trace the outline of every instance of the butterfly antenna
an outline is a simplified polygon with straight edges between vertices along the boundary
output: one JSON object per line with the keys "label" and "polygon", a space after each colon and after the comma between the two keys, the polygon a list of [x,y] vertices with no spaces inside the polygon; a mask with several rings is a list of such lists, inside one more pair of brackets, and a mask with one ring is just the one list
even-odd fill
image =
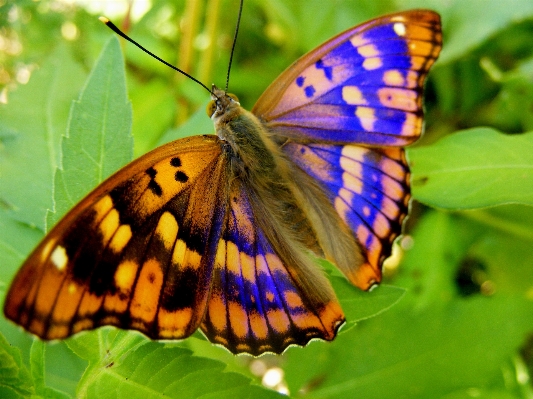
{"label": "butterfly antenna", "polygon": [[227,74],[226,85],[225,90],[226,94],[228,90],[230,74],[233,57],[237,39],[240,23],[242,13],[243,5],[244,0],[241,0],[239,10],[234,37],[231,51]]}
{"label": "butterfly antenna", "polygon": [[102,16],[98,18],[101,21],[117,34],[139,48],[143,51],[159,61],[173,69],[178,72],[184,75],[197,83],[207,90],[208,92],[212,94],[212,90],[210,89],[204,84],[189,74],[167,62],[151,52],[135,41],[128,36],[112,23],[108,18]]}

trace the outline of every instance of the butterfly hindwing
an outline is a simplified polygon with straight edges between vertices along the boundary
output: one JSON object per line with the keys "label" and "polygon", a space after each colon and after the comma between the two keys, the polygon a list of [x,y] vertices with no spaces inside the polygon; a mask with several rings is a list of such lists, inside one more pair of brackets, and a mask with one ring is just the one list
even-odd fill
{"label": "butterfly hindwing", "polygon": [[251,111],[262,119],[278,135],[298,141],[311,141],[379,146],[402,146],[412,143],[420,136],[423,121],[422,102],[422,90],[425,77],[439,53],[442,41],[439,15],[423,9],[385,16],[358,26],[339,35],[298,60],[270,85]]}
{"label": "butterfly hindwing", "polygon": [[[266,351],[280,353],[290,344],[305,345],[311,338],[334,339],[337,330],[344,321],[343,313],[332,291],[322,297],[300,282],[306,277],[278,255],[267,238],[261,226],[268,226],[269,220],[257,220],[262,217],[260,213],[254,211],[250,198],[250,189],[244,181],[233,180],[228,211],[221,238],[218,246],[213,276],[212,289],[206,316],[201,327],[208,338],[212,341],[223,345],[233,352],[244,352],[257,355]],[[328,281],[322,276],[313,276],[322,284],[329,286]]]}
{"label": "butterfly hindwing", "polygon": [[342,262],[336,262],[345,275],[356,285],[366,289],[370,280],[380,278],[380,266],[385,258],[390,255],[393,241],[400,233],[403,220],[408,213],[409,193],[409,173],[402,148],[377,149],[351,145],[337,146],[322,144],[311,144],[289,143],[282,148],[297,167],[303,170],[314,179],[320,182],[330,203],[342,220],[352,231],[364,256],[364,262],[356,268],[352,263],[347,269]]}
{"label": "butterfly hindwing", "polygon": [[36,249],[21,268],[12,285],[5,304],[6,316],[42,338],[50,339],[66,337],[78,331],[108,324],[140,330],[152,338],[183,337],[194,332],[201,320],[207,299],[212,263],[213,243],[217,243],[225,208],[216,196],[223,196],[223,183],[226,178],[219,140],[214,136],[198,136],[171,143],[137,160],[107,180],[65,216]]}

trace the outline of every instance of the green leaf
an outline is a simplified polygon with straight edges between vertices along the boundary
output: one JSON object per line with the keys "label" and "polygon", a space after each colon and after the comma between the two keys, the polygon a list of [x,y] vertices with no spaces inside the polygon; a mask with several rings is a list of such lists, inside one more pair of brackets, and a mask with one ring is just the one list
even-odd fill
{"label": "green leaf", "polygon": [[206,114],[205,108],[206,110],[207,102],[205,105],[200,107],[184,124],[177,128],[168,130],[161,138],[156,145],[162,145],[177,139],[195,135],[208,134],[214,134],[213,122]]}
{"label": "green leaf", "polygon": [[[425,8],[437,10],[442,15],[443,28],[446,33],[443,50],[439,58],[439,63],[443,64],[454,61],[475,49],[499,31],[511,24],[526,20],[533,16],[533,3],[528,0],[513,0],[512,2],[502,1],[472,0],[467,1],[459,0],[452,0],[445,2],[438,0],[409,0],[400,2],[403,8]],[[482,18],[473,18],[472,15],[482,15]]]}
{"label": "green leaf", "polygon": [[[338,337],[334,343],[318,353],[306,350],[290,352],[285,367],[287,379],[294,383],[290,385],[291,392],[297,392],[302,388],[311,398],[335,398],[362,397],[367,399],[390,397],[423,398],[438,398],[463,387],[484,387],[494,383],[501,370],[501,366],[521,343],[523,335],[530,330],[532,304],[527,305],[522,298],[501,296],[497,298],[478,297],[463,301],[455,301],[445,308],[438,311],[431,309],[418,313],[412,313],[408,308],[401,310],[399,306],[377,318],[370,319]],[[302,367],[305,371],[305,376],[301,377]],[[503,382],[498,384],[503,389]]]}
{"label": "green leaf", "polygon": [[[176,109],[171,88],[162,80],[153,80],[155,81],[145,82],[138,86],[133,85],[132,82],[128,82],[128,89],[131,94],[131,101],[138,104],[135,110],[133,117],[132,131],[135,143],[135,155],[141,155],[156,147],[154,145],[166,129],[174,121]],[[204,113],[205,118],[209,119]]]}
{"label": "green leaf", "polygon": [[55,212],[49,214],[46,225],[51,226],[86,194],[103,180],[132,159],[133,141],[131,135],[132,111],[127,96],[125,80],[124,63],[119,43],[117,37],[112,37],[107,43],[91,73],[78,101],[74,102],[71,111],[67,135],[63,137],[62,146],[63,152],[62,167],[56,172],[54,190]]}
{"label": "green leaf", "polygon": [[16,219],[44,230],[46,211],[52,207],[52,185],[53,175],[60,158],[59,144],[61,135],[66,131],[68,110],[72,99],[77,95],[84,79],[84,74],[63,46],[59,46],[32,76],[28,84],[21,87],[10,95],[8,104],[0,106],[0,129],[1,133],[0,158],[0,201],[7,205]]}
{"label": "green leaf", "polygon": [[39,340],[34,340],[31,348],[30,359],[30,363],[31,373],[35,387],[36,393],[43,398],[68,398],[69,396],[65,393],[46,386],[45,381],[45,344]]}
{"label": "green leaf", "polygon": [[[392,307],[401,300],[405,293],[405,289],[387,285],[381,285],[373,289],[369,292],[362,291],[349,284],[344,278],[332,277],[332,283],[345,315],[349,327],[359,321],[376,316]],[[341,330],[341,332],[346,331],[346,327]]]}
{"label": "green leaf", "polygon": [[412,168],[412,185],[413,197],[430,206],[449,209],[471,209],[513,203],[533,205],[533,132],[513,135],[502,134],[491,128],[475,128],[450,135],[429,146],[413,148],[409,149],[409,157]]}
{"label": "green leaf", "polygon": [[248,378],[240,374],[224,371],[224,363],[210,359],[194,356],[190,350],[168,344],[164,344],[150,341],[135,333],[122,331],[116,334],[114,339],[109,340],[110,335],[115,334],[112,330],[108,330],[109,337],[104,333],[93,334],[90,341],[106,355],[94,351],[85,352],[84,357],[89,358],[89,366],[80,383],[76,397],[121,398],[187,398],[210,397],[224,398],[245,397],[269,398],[280,397],[276,393],[252,384]]}
{"label": "green leaf", "polygon": [[27,369],[23,364],[21,358],[20,350],[16,347],[12,347],[7,341],[1,333],[0,336],[0,397],[7,399],[16,398],[27,398],[35,393],[31,376]]}
{"label": "green leaf", "polygon": [[2,286],[8,283],[11,279],[16,269],[22,262],[33,247],[43,235],[42,231],[34,227],[29,226],[13,219],[5,212],[0,211],[0,263],[3,267],[0,267],[0,292],[2,292]]}

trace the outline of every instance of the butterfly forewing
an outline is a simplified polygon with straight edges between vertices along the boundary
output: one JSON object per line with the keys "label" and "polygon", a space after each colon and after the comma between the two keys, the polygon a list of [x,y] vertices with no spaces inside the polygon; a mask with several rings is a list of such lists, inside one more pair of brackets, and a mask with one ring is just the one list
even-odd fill
{"label": "butterfly forewing", "polygon": [[422,89],[427,72],[438,56],[441,46],[440,18],[435,12],[419,10],[386,16],[356,27],[341,34],[303,57],[281,75],[265,92],[251,111],[264,120],[275,133],[299,141],[312,141],[380,146],[401,146],[412,143],[419,137],[422,129]]}
{"label": "butterfly forewing", "polygon": [[[27,260],[17,275],[10,289],[5,305],[5,315],[40,337],[49,339],[66,337],[76,332],[106,324],[138,329],[155,338],[167,336],[182,337],[196,330],[202,316],[208,290],[213,257],[210,245],[217,242],[221,221],[225,211],[223,202],[219,207],[217,200],[226,178],[218,139],[214,136],[198,136],[171,143],[141,158],[111,177],[73,209],[48,235]],[[166,314],[180,311],[194,313],[194,317],[170,322]]]}

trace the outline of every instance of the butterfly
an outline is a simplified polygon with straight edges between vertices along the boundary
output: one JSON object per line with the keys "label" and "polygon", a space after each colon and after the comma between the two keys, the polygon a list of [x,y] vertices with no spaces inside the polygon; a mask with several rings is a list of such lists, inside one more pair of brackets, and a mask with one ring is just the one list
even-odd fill
{"label": "butterfly", "polygon": [[259,355],[266,352],[281,353],[290,345],[305,345],[312,339],[333,340],[346,319],[330,283],[313,259],[320,256],[335,264],[352,284],[366,291],[381,281],[381,267],[400,231],[410,203],[409,170],[403,147],[419,139],[423,126],[423,87],[428,72],[440,53],[442,38],[439,14],[426,10],[412,10],[384,16],[345,31],[297,60],[269,86],[250,112],[242,108],[237,97],[213,86],[207,112],[214,123],[216,135],[195,136],[174,141],[142,156],[111,176],[79,203],[49,233],[25,261],[8,291],[4,309],[6,317],[43,339],[59,339],[106,324],[139,331],[153,339],[185,339],[199,328],[211,342],[224,346],[232,352]]}

